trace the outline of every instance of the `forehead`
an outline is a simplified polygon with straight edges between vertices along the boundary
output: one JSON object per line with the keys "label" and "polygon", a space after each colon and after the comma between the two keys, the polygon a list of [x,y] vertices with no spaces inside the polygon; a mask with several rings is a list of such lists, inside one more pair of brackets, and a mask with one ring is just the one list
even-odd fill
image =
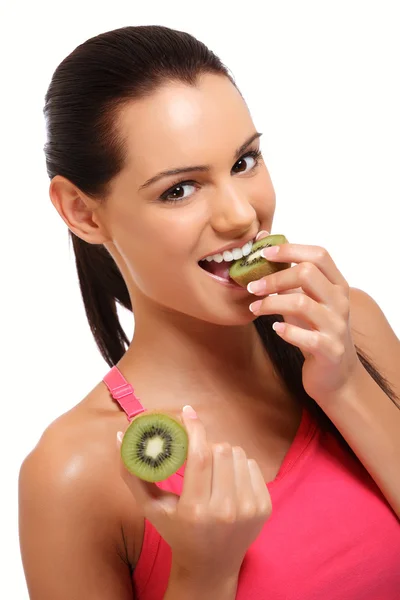
{"label": "forehead", "polygon": [[119,129],[123,136],[127,147],[128,163],[133,161],[137,170],[151,164],[151,170],[173,166],[197,159],[204,163],[205,153],[212,161],[212,151],[216,154],[233,152],[254,130],[252,119],[245,102],[238,91],[226,76],[204,75],[195,86],[175,82],[164,85],[147,98],[138,101],[134,101],[123,108],[119,116]]}

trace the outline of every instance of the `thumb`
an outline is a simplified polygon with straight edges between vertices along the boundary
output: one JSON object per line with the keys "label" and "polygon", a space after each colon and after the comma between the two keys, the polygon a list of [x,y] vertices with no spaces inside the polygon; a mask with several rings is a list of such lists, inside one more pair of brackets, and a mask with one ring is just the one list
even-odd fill
{"label": "thumb", "polygon": [[[157,527],[156,521],[159,521],[159,516],[166,515],[172,515],[176,510],[176,506],[180,496],[163,490],[154,483],[142,480],[131,473],[120,459],[120,475],[143,512],[145,517]],[[120,449],[123,437],[123,433],[119,431],[117,434],[117,447],[120,453]]]}

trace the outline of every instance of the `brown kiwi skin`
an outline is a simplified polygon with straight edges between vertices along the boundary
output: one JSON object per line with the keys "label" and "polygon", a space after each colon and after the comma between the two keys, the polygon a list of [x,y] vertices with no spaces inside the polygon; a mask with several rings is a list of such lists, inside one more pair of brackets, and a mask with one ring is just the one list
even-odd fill
{"label": "brown kiwi skin", "polygon": [[[291,267],[291,263],[269,261],[261,256],[258,263],[251,267],[246,268],[243,273],[234,275],[232,277],[232,268],[235,264],[240,263],[244,259],[239,259],[233,263],[230,269],[230,276],[235,282],[243,287],[247,287],[250,282],[255,281],[271,274]],[[275,235],[268,236],[257,241],[253,244],[252,253],[264,246],[268,246],[277,245],[276,242],[271,244],[271,240],[276,239]],[[287,239],[283,236],[284,240],[282,243],[287,243]]]}

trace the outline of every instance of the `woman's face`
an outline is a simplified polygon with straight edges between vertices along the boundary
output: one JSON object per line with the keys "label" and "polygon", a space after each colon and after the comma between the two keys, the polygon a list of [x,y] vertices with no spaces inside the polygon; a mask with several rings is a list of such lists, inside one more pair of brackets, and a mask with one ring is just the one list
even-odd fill
{"label": "woman's face", "polygon": [[[214,261],[198,263],[204,257],[216,254],[227,246],[240,248],[262,229],[270,231],[275,207],[275,192],[265,163],[248,154],[260,149],[260,141],[245,102],[227,77],[205,74],[194,87],[178,83],[169,83],[145,100],[132,102],[121,111],[118,126],[126,144],[127,158],[123,171],[113,180],[110,197],[100,210],[113,244],[105,244],[120,265],[123,260],[123,274],[129,273],[128,285],[135,306],[147,301],[163,310],[171,310],[213,323],[236,325],[244,324],[255,319],[248,308],[252,298],[246,289],[227,283],[227,264]],[[201,165],[201,170],[192,169],[185,173],[154,178],[162,171]],[[200,265],[222,276],[222,280],[214,277]],[[245,148],[241,146],[253,138]]]}

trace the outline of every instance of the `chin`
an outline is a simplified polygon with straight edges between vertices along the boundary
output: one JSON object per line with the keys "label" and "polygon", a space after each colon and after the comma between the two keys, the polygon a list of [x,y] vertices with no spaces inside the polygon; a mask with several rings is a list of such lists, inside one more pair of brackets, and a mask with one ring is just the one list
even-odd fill
{"label": "chin", "polygon": [[221,307],[221,310],[216,310],[215,306],[206,311],[202,310],[197,311],[189,315],[201,321],[220,326],[245,326],[251,324],[257,317],[251,313],[248,307],[251,303],[249,302],[241,306],[229,306]]}

